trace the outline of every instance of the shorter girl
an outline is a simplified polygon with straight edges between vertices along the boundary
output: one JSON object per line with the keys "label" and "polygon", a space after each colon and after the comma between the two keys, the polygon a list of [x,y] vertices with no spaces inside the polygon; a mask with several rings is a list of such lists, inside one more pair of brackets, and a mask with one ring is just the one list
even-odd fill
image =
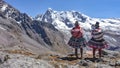
{"label": "shorter girl", "polygon": [[102,49],[107,47],[107,43],[104,39],[103,36],[103,32],[99,27],[99,22],[96,22],[95,26],[94,24],[94,29],[92,29],[92,34],[91,32],[92,38],[88,41],[88,45],[92,48],[93,48],[93,58],[95,58],[95,52],[98,48],[99,54],[99,58],[101,58],[101,53]]}

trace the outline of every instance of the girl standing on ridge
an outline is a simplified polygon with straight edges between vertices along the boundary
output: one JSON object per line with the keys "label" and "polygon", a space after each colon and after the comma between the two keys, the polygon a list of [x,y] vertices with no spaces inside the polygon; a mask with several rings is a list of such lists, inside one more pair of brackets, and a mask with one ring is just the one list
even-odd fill
{"label": "girl standing on ridge", "polygon": [[76,26],[72,28],[74,29],[71,30],[72,37],[70,39],[68,43],[71,47],[75,48],[75,55],[77,59],[78,57],[78,48],[80,48],[81,58],[83,58],[83,47],[87,46],[86,45],[86,42],[84,38],[83,39],[83,34],[82,29],[79,25],[78,21],[76,21],[74,25]]}
{"label": "girl standing on ridge", "polygon": [[95,26],[94,24],[94,29],[92,29],[92,34],[91,32],[92,38],[88,41],[88,45],[92,48],[93,48],[93,58],[95,58],[95,53],[98,48],[99,54],[99,58],[101,58],[101,53],[102,49],[107,47],[107,43],[104,39],[103,36],[103,32],[99,27],[99,22],[96,22]]}

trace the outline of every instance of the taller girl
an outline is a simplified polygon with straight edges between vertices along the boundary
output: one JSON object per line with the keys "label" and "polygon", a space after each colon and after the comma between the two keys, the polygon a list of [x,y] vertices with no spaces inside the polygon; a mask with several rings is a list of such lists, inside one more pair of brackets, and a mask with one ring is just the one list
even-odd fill
{"label": "taller girl", "polygon": [[75,55],[77,59],[78,57],[78,48],[80,48],[81,58],[83,58],[83,47],[87,46],[86,45],[86,42],[84,38],[83,37],[83,33],[82,29],[79,24],[77,20],[74,25],[76,26],[72,28],[71,33],[72,37],[70,39],[68,43],[71,47],[75,48]]}

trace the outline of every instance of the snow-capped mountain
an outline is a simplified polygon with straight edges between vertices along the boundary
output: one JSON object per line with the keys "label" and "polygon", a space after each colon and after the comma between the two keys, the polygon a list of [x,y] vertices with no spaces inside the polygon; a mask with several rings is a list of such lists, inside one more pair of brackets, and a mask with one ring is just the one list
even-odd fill
{"label": "snow-capped mountain", "polygon": [[21,18],[24,18],[24,15],[23,14],[19,12],[20,11],[16,9],[4,1],[2,0],[0,2],[0,10],[1,8],[0,12],[4,15],[6,16],[4,17],[8,17],[16,20],[18,24],[19,23],[21,22]]}
{"label": "snow-capped mountain", "polygon": [[116,48],[120,48],[119,44],[120,45],[119,41],[120,43],[119,39],[120,39],[119,35],[120,37],[120,29],[119,31],[120,27],[119,28],[120,24],[120,19],[111,19],[113,18],[109,19],[104,19],[96,18],[92,18],[86,15],[76,11],[56,11],[50,8],[45,12],[46,13],[42,15],[38,15],[36,18],[36,20],[38,20],[48,22],[55,26],[55,28],[57,28],[59,30],[64,32],[68,34],[70,33],[69,30],[73,27],[76,20],[80,22],[79,23],[84,30],[85,36],[88,41],[90,39],[90,35],[91,25],[96,23],[97,21],[100,22],[100,27],[104,30],[105,34],[105,37],[104,35],[105,39],[109,42],[110,47],[115,47],[112,49]]}
{"label": "snow-capped mountain", "polygon": [[68,29],[74,26],[73,25],[73,24],[75,20],[77,20],[84,23],[84,21],[85,23],[88,18],[89,20],[89,17],[85,15],[75,11],[55,11],[50,8],[44,13],[46,14],[42,15],[39,15],[35,18],[38,20],[39,20],[51,23],[57,28],[60,29]]}

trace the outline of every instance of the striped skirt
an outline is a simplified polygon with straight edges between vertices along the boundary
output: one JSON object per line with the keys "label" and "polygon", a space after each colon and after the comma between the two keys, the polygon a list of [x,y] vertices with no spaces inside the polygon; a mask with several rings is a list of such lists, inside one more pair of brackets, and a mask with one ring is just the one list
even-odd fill
{"label": "striped skirt", "polygon": [[107,43],[104,39],[98,40],[93,39],[95,38],[91,38],[88,42],[89,47],[98,49],[107,48],[108,47]]}
{"label": "striped skirt", "polygon": [[79,38],[77,38],[71,37],[69,41],[68,40],[68,45],[74,48],[77,48],[86,47],[86,41],[83,37]]}

